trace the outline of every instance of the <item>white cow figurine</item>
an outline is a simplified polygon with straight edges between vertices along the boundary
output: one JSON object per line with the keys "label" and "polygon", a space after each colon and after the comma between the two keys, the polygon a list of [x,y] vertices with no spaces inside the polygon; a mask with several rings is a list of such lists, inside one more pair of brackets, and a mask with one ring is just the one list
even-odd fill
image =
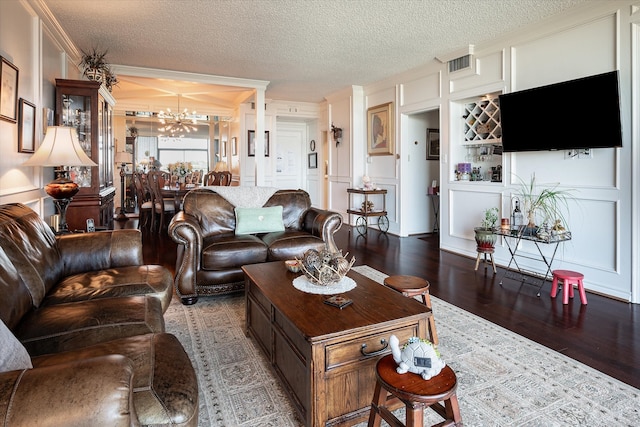
{"label": "white cow figurine", "polygon": [[410,338],[406,344],[401,349],[399,345],[399,340],[395,335],[391,335],[389,342],[394,360],[398,365],[396,370],[400,375],[409,372],[419,374],[425,381],[439,374],[445,365],[436,349],[430,341],[416,337]]}

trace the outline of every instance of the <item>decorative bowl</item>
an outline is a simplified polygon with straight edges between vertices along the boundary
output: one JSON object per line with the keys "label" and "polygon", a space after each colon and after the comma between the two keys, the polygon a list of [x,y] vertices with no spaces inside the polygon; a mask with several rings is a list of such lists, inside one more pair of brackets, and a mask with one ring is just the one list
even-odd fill
{"label": "decorative bowl", "polygon": [[355,262],[355,256],[349,262],[341,252],[331,252],[327,250],[318,251],[314,249],[310,249],[305,252],[302,260],[298,260],[300,268],[308,280],[313,284],[321,286],[329,286],[338,283],[347,273]]}
{"label": "decorative bowl", "polygon": [[285,263],[286,268],[291,272],[296,273],[300,272],[300,264],[298,260],[286,260]]}

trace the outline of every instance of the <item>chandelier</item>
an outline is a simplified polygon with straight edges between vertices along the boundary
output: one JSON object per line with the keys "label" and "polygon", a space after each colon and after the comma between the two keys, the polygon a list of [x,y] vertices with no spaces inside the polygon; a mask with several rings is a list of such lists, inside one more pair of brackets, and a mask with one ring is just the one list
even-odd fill
{"label": "chandelier", "polygon": [[169,107],[166,112],[161,110],[157,115],[159,122],[164,126],[158,129],[161,132],[166,133],[173,137],[184,137],[186,134],[197,131],[197,120],[196,111],[188,112],[187,108],[186,108],[180,112],[180,95],[178,95],[178,113],[173,113]]}

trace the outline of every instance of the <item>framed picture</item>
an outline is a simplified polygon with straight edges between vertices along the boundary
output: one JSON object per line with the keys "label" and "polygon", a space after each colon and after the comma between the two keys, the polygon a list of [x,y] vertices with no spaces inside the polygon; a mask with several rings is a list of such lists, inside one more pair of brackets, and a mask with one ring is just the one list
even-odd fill
{"label": "framed picture", "polygon": [[[248,130],[248,157],[255,157],[255,130]],[[269,157],[269,131],[265,131],[265,157]]]}
{"label": "framed picture", "polygon": [[369,155],[392,155],[394,151],[393,107],[393,102],[384,104],[367,109],[367,151]]}
{"label": "framed picture", "polygon": [[440,146],[439,133],[439,129],[433,129],[427,128],[427,151],[426,160],[438,160],[440,156]]}
{"label": "framed picture", "polygon": [[17,119],[18,99],[18,68],[4,58],[4,57],[0,57],[0,119],[16,123]]}
{"label": "framed picture", "polygon": [[237,139],[236,137],[232,137],[231,142],[232,156],[236,156],[237,154]]}
{"label": "framed picture", "polygon": [[317,153],[315,152],[308,154],[308,168],[311,169],[316,169],[317,167]]}
{"label": "framed picture", "polygon": [[35,105],[21,98],[20,100],[19,115],[18,151],[22,153],[34,153],[35,149],[35,121],[36,109]]}

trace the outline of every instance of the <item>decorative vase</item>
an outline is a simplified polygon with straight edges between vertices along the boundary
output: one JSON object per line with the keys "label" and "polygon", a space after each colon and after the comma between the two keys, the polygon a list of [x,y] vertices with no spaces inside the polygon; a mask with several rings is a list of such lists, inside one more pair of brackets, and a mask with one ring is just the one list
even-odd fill
{"label": "decorative vase", "polygon": [[179,182],[180,184],[184,184],[186,180],[186,177],[184,176],[180,176],[179,178]]}
{"label": "decorative vase", "polygon": [[495,248],[495,244],[497,240],[497,235],[493,233],[493,230],[481,227],[474,228],[476,244],[478,249],[487,250]]}
{"label": "decorative vase", "polygon": [[87,68],[84,72],[84,74],[87,78],[88,79],[92,81],[102,82],[103,78],[103,74],[101,70],[96,68]]}

